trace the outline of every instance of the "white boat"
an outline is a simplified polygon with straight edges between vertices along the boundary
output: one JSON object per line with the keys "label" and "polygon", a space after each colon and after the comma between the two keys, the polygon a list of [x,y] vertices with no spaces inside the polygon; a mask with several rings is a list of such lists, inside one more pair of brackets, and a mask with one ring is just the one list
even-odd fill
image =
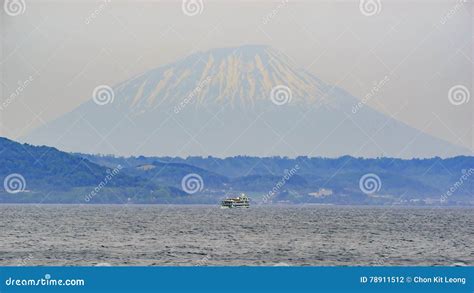
{"label": "white boat", "polygon": [[221,201],[221,208],[249,208],[249,199],[246,195],[242,193],[239,197],[235,198],[228,198]]}

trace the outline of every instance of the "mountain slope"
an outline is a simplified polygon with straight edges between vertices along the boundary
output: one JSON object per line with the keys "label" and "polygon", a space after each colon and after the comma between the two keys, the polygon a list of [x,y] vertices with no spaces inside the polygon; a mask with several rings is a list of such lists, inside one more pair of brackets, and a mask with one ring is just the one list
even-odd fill
{"label": "mountain slope", "polygon": [[[123,158],[108,156],[81,155],[92,161],[110,165],[114,164],[133,165],[138,163],[138,170],[160,160],[160,169],[155,168],[155,173],[149,173],[161,180],[165,179],[179,187],[179,180],[169,176],[178,170],[195,173],[202,177],[206,195],[214,193],[218,197],[225,193],[234,194],[240,192],[246,192],[256,199],[260,199],[271,191],[276,192],[270,199],[274,202],[280,200],[295,203],[308,203],[312,202],[325,203],[358,204],[439,204],[441,197],[447,197],[443,204],[457,205],[474,204],[474,168],[474,157],[462,156],[446,159],[438,158],[405,160],[393,158],[366,159],[347,156],[336,158],[298,157],[293,159],[281,157],[257,157],[241,156],[222,159],[213,157],[192,157],[184,158],[155,157]],[[366,174],[374,174],[378,177],[380,189],[373,194],[364,194],[359,183]],[[165,171],[164,166],[172,166],[171,171]],[[216,173],[221,175],[221,178],[209,176]]]}
{"label": "mountain slope", "polygon": [[[20,144],[5,138],[0,138],[0,176],[4,177],[12,173],[21,173],[28,181],[29,188],[41,187],[42,188],[55,188],[85,186],[95,185],[99,182],[107,175],[106,171],[107,169],[89,161],[68,154],[47,146],[34,146],[26,144]],[[114,186],[123,186],[130,185],[133,180],[129,177],[122,174],[118,174],[116,180],[109,183]]]}
{"label": "mountain slope", "polygon": [[[302,101],[312,101],[323,98],[320,89],[323,85],[320,80],[304,72],[293,69],[286,58],[268,46],[244,46],[235,48],[221,48],[191,55],[174,63],[163,66],[122,83],[116,87],[118,107],[123,107],[137,114],[150,111],[169,102],[174,103],[192,95],[193,104],[204,104],[229,103],[230,105],[248,107],[255,105],[260,100],[267,100],[272,89],[276,85],[285,85],[293,90],[295,99]],[[196,90],[201,84],[202,88]]]}
{"label": "mountain slope", "polygon": [[189,174],[199,174],[205,184],[204,188],[210,187],[223,189],[229,180],[225,176],[197,167],[188,164],[180,163],[172,163],[155,161],[151,163],[125,169],[129,173],[157,183],[168,186],[174,186],[181,189],[182,179]]}
{"label": "mountain slope", "polygon": [[163,156],[210,155],[224,157],[243,154],[257,156],[285,155],[290,156],[306,155],[335,157],[348,154],[356,156],[376,157],[380,155],[403,158],[440,156],[445,157],[469,153],[469,151],[428,135],[364,105],[353,111],[360,101],[343,90],[325,83],[303,70],[295,69],[288,60],[269,47],[263,46],[246,46],[242,47],[217,49],[193,54],[174,63],[163,66],[118,84],[113,90],[113,99],[105,93],[103,98],[111,103],[99,105],[92,99],[71,112],[29,134],[24,140],[38,144],[51,144],[64,150],[87,153],[110,153],[122,155],[158,155]]}
{"label": "mountain slope", "polygon": [[164,188],[141,179],[123,173],[123,166],[117,165],[112,168],[107,168],[80,157],[69,154],[47,146],[34,146],[26,144],[22,144],[0,137],[0,177],[4,186],[0,191],[0,202],[86,203],[95,202],[121,203],[126,202],[128,198],[133,198],[137,195],[145,196],[153,192],[162,196],[180,195],[184,193],[174,188]]}

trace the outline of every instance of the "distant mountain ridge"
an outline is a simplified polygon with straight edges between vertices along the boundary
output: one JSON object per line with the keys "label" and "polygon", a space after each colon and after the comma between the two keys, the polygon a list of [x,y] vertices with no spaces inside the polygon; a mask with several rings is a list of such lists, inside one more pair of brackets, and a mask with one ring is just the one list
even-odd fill
{"label": "distant mountain ridge", "polygon": [[[100,102],[92,98],[71,112],[31,132],[22,140],[36,144],[48,144],[55,142],[54,146],[67,151],[87,153],[112,153],[117,155],[180,156],[192,155],[226,157],[244,154],[261,157],[277,155],[294,157],[300,155],[334,157],[347,155],[370,157],[386,156],[403,158],[440,156],[447,157],[472,153],[468,150],[431,136],[372,109],[342,89],[326,83],[303,69],[295,68],[285,56],[266,46],[251,45],[233,48],[221,48],[198,52],[172,63],[154,69],[113,86],[113,92],[105,91]],[[379,95],[384,93],[380,88]]]}
{"label": "distant mountain ridge", "polygon": [[[184,159],[175,157],[121,157],[66,153],[51,147],[22,144],[0,137],[0,178],[3,182],[3,187],[0,191],[0,203],[74,203],[79,204],[102,203],[135,204],[143,203],[178,204],[204,203],[217,205],[222,198],[244,192],[250,195],[255,205],[274,203],[300,203],[391,205],[397,204],[410,205],[474,205],[474,157],[463,156],[446,159],[439,158],[406,160],[389,158],[367,159],[346,156],[335,159],[308,157],[287,158],[283,157],[257,157],[241,156],[222,159],[213,157],[189,157]],[[372,185],[361,185],[367,175]],[[368,193],[364,188],[377,187]]]}
{"label": "distant mountain ridge", "polygon": [[[278,190],[268,202],[284,201],[288,203],[370,204],[392,205],[397,204],[441,204],[440,199],[455,185],[457,190],[443,203],[453,205],[474,204],[474,157],[462,156],[445,159],[439,158],[405,160],[393,158],[368,159],[345,156],[338,158],[299,157],[295,158],[275,157],[262,158],[245,156],[230,157],[224,159],[212,157],[190,157],[186,158],[168,157],[119,157],[76,154],[102,165],[126,164],[130,166],[145,166],[156,163],[154,172],[145,169],[135,170],[143,177],[160,183],[167,182],[178,188],[181,184],[180,180],[188,173],[195,173],[202,177],[204,191],[201,193],[219,198],[224,194],[233,194],[241,192],[248,192],[258,201],[278,186]],[[359,186],[362,177],[368,174],[375,174],[380,180],[380,190],[373,194],[365,194]],[[465,180],[459,185],[462,176],[467,176]],[[288,174],[292,175],[283,180]]]}

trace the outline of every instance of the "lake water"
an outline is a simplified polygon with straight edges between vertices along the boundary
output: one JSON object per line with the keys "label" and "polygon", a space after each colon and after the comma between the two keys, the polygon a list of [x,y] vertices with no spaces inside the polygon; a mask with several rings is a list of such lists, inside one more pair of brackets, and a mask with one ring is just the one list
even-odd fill
{"label": "lake water", "polygon": [[137,206],[11,205],[0,205],[0,265],[182,265],[186,266],[205,265],[378,265],[474,265],[474,209],[352,207],[320,206],[263,206],[246,209],[221,209],[215,206]]}

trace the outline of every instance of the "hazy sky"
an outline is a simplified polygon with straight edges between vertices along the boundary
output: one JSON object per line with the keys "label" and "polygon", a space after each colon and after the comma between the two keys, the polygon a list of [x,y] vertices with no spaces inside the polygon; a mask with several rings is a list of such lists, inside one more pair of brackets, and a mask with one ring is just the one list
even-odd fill
{"label": "hazy sky", "polygon": [[[329,84],[337,84],[359,98],[366,96],[373,86],[388,76],[389,80],[368,104],[372,107],[412,126],[458,145],[473,149],[473,120],[474,106],[472,86],[473,50],[472,2],[466,3],[455,1],[375,1],[376,10],[374,14],[358,1],[337,2],[333,1],[196,1],[202,10],[196,15],[190,16],[183,13],[182,1],[154,2],[124,1],[24,1],[22,14],[15,16],[6,13],[4,2],[1,18],[1,50],[0,63],[2,94],[0,135],[15,139],[23,136],[36,127],[69,111],[91,98],[92,90],[99,84],[115,84],[142,72],[186,56],[197,50],[251,44],[267,44],[287,55],[297,67],[305,68]],[[453,105],[448,98],[449,89],[458,85],[466,86],[471,96],[471,100],[459,105]],[[18,85],[26,83],[23,90]]]}

